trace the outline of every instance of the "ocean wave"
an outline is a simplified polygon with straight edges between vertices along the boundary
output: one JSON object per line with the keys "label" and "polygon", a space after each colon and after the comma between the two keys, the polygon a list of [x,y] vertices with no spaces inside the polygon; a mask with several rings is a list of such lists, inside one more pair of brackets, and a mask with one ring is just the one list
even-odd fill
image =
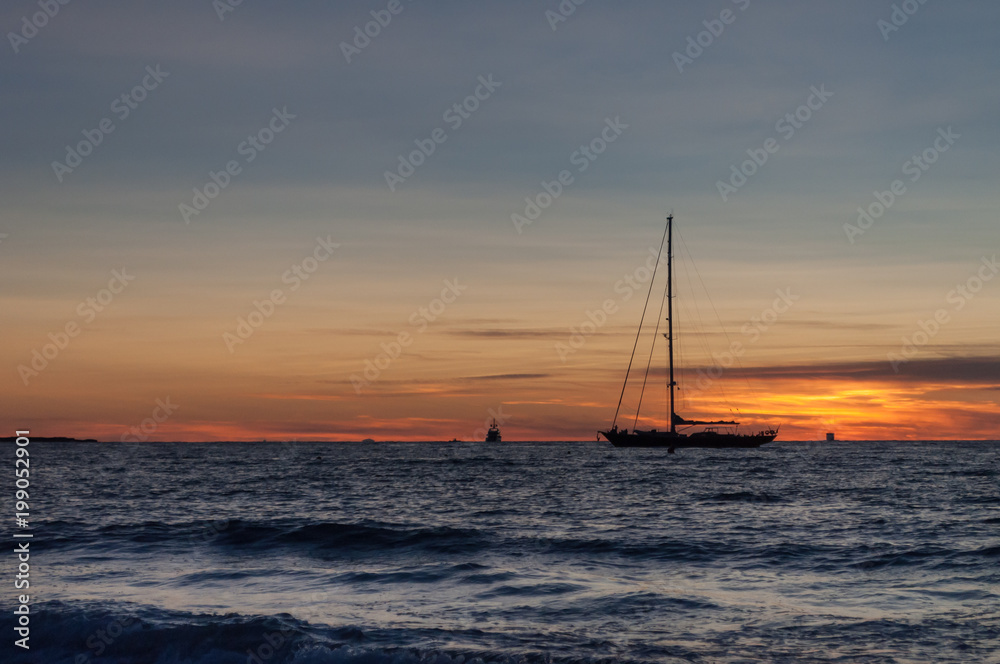
{"label": "ocean wave", "polygon": [[[616,558],[651,563],[674,562],[706,563],[732,561],[747,569],[779,564],[797,568],[830,571],[838,569],[873,569],[920,565],[955,565],[997,558],[997,547],[988,545],[972,551],[940,544],[911,548],[832,541],[780,541],[760,537],[756,528],[736,526],[727,533],[690,528],[684,537],[669,537],[640,528],[621,528],[581,537],[535,533],[510,533],[472,527],[391,524],[380,522],[259,522],[236,519],[227,521],[194,521],[169,524],[150,521],[97,527],[62,521],[39,527],[38,548],[74,551],[78,560],[95,555],[115,557],[144,552],[215,555],[297,556],[322,560],[357,559],[387,560],[406,565],[408,560],[423,560],[427,555],[436,556],[441,569],[413,571],[407,570],[394,574],[358,572],[343,578],[344,582],[381,583],[404,581],[427,583],[469,575],[469,583],[503,582],[481,565],[495,555],[521,561],[532,558],[553,561],[581,558]],[[731,502],[778,500],[769,494],[739,492],[714,494],[715,499]],[[480,577],[463,573],[455,564],[471,564]]]}
{"label": "ocean wave", "polygon": [[288,522],[283,524],[274,522],[262,523],[234,519],[217,521],[195,521],[170,524],[150,521],[130,524],[117,524],[98,527],[64,521],[41,524],[38,529],[39,548],[66,548],[94,544],[111,548],[114,543],[128,545],[171,544],[178,547],[201,546],[240,549],[287,547],[350,553],[369,553],[381,551],[394,551],[418,548],[428,552],[446,553],[455,551],[468,552],[482,549],[486,544],[484,536],[476,529],[445,526],[420,526],[414,527],[360,522],[356,523],[323,522],[317,523]]}
{"label": "ocean wave", "polygon": [[[479,531],[469,528],[456,528],[448,526],[397,527],[359,523],[320,523],[280,528],[241,523],[231,532],[220,533],[220,542],[231,543],[230,537],[244,539],[243,544],[262,543],[285,543],[309,545],[331,550],[372,551],[414,548],[441,553],[478,550],[485,545],[484,538]],[[248,530],[270,530],[271,532],[260,533],[250,541],[244,538]]]}
{"label": "ocean wave", "polygon": [[617,555],[632,558],[691,560],[714,557],[733,551],[733,543],[720,541],[674,540],[660,537],[640,538],[641,534],[627,528],[605,537],[574,537],[535,535],[507,535],[487,530],[446,526],[409,526],[371,522],[344,523],[256,522],[235,519],[227,521],[196,521],[170,524],[149,522],[92,527],[85,524],[60,522],[39,527],[38,548],[80,548],[90,545],[108,552],[122,552],[155,544],[160,551],[171,546],[181,550],[196,548],[218,549],[222,551],[289,550],[301,555],[324,557],[332,556],[387,555],[398,557],[422,553],[471,555],[501,552],[512,556]]}
{"label": "ocean wave", "polygon": [[[608,620],[602,633],[568,630],[545,632],[539,627],[514,634],[484,626],[397,628],[310,623],[286,614],[259,616],[235,614],[210,615],[123,604],[46,602],[33,608],[30,651],[13,648],[3,660],[7,664],[555,664],[644,664],[648,662],[732,661],[889,664],[900,661],[971,662],[988,660],[989,647],[1000,635],[996,613],[984,615],[982,620],[831,619],[818,616],[794,626],[779,622],[751,620],[735,630],[724,626],[695,633],[676,632],[661,641],[644,639],[644,631],[627,618]],[[635,594],[629,606],[669,610],[672,619],[717,611],[718,605],[674,597],[664,606],[657,595]],[[556,607],[545,617],[574,621],[599,607]],[[12,634],[13,608],[0,603],[0,630]]]}
{"label": "ocean wave", "polygon": [[541,583],[522,585],[502,585],[491,589],[480,594],[480,598],[535,596],[550,595],[560,595],[582,591],[588,588],[584,585],[562,582],[564,583]]}
{"label": "ocean wave", "polygon": [[889,551],[867,558],[856,563],[855,567],[865,570],[872,570],[884,568],[920,566],[954,567],[952,559],[963,552],[934,545],[928,545],[914,548],[904,549],[895,546]]}
{"label": "ocean wave", "polygon": [[[513,642],[510,649],[448,645],[453,640],[493,637],[476,628],[453,632],[437,629],[411,630],[364,630],[356,626],[334,627],[307,623],[284,613],[275,616],[203,615],[164,610],[146,606],[115,606],[48,602],[33,609],[30,650],[17,649],[3,660],[8,664],[202,664],[469,664],[501,663],[622,662],[630,660],[610,657],[581,658],[556,655],[517,647]],[[0,606],[0,631],[13,632],[12,607]]]}

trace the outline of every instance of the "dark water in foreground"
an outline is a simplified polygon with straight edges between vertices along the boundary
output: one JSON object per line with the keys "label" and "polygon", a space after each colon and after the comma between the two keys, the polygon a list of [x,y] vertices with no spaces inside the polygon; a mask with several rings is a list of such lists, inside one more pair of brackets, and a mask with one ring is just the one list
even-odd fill
{"label": "dark water in foreground", "polygon": [[59,663],[112,662],[127,663],[530,662],[1000,662],[1000,443],[776,443],[755,451],[617,450],[603,444],[291,444],[32,444],[33,592],[31,655],[12,647],[11,588],[0,597],[3,661]]}

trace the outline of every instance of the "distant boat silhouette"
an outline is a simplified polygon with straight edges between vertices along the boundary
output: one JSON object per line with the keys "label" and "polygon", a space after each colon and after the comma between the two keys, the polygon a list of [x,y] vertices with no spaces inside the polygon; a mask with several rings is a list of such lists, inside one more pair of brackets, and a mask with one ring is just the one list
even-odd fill
{"label": "distant boat silhouette", "polygon": [[501,436],[500,431],[498,427],[494,418],[488,431],[486,437],[485,442],[501,442]]}
{"label": "distant boat silhouette", "polygon": [[[598,432],[616,447],[666,447],[671,454],[678,448],[755,448],[774,440],[778,432],[776,428],[748,434],[739,433],[737,421],[704,421],[684,419],[675,412],[674,393],[676,385],[674,374],[673,341],[672,229],[673,215],[667,217],[667,224],[664,234],[667,246],[667,282],[665,293],[668,327],[665,336],[668,342],[668,382],[670,427],[668,431],[648,430],[643,432],[635,428],[630,434],[627,429],[618,430],[616,423],[642,327],[641,321],[613,423],[610,429]],[[704,425],[704,429],[690,433],[677,432],[678,425],[686,428]],[[653,279],[660,262],[658,254]],[[652,280],[646,302],[648,306],[652,285]],[[643,392],[647,383],[643,380]],[[648,379],[649,365],[645,375]],[[663,250],[663,239],[659,250]]]}

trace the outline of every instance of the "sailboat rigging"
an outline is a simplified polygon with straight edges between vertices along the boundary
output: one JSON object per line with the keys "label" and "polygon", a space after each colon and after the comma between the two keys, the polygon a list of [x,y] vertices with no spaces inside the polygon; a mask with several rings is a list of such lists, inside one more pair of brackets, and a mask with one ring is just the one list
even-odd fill
{"label": "sailboat rigging", "polygon": [[[630,434],[627,429],[618,430],[617,421],[642,328],[642,319],[640,323],[612,427],[599,433],[616,447],[666,447],[671,454],[678,448],[755,448],[774,440],[778,433],[777,429],[769,429],[752,433],[740,433],[738,429],[739,423],[732,420],[707,421],[685,419],[675,412],[675,392],[674,341],[672,239],[673,214],[667,217],[667,222],[660,248],[661,254],[665,240],[667,249],[667,281],[665,293],[667,312],[667,331],[664,335],[667,340],[668,372],[669,430],[661,431],[654,429],[644,431],[634,428]],[[644,321],[655,277],[655,267],[642,316]],[[689,433],[677,430],[679,426],[685,429],[695,426],[702,426],[706,428]],[[661,263],[658,254],[656,268]],[[643,397],[640,392],[639,406]],[[646,383],[644,377],[643,392]],[[647,378],[649,369],[647,364]]]}

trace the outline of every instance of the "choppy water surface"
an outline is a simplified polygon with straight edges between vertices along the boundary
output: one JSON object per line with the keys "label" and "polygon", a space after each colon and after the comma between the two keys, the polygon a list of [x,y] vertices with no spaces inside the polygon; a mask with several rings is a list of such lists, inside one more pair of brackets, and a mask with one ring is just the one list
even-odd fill
{"label": "choppy water surface", "polygon": [[[1000,662],[1000,444],[974,443],[776,443],[757,450],[616,450],[605,444],[179,444],[137,445],[32,444],[34,528],[32,652],[13,654],[16,662],[254,662],[264,663],[525,661],[530,662]],[[10,635],[10,612],[5,603],[0,628]]]}

